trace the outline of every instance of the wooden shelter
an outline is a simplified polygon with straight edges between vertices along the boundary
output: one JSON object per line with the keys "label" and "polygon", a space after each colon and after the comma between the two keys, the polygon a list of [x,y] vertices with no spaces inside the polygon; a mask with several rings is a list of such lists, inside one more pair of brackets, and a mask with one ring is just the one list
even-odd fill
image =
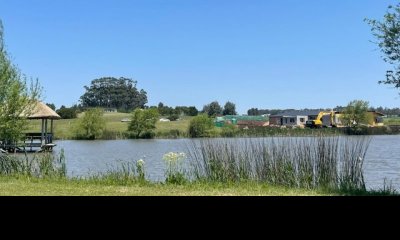
{"label": "wooden shelter", "polygon": [[[25,147],[29,148],[32,152],[33,148],[40,147],[40,150],[51,150],[56,145],[53,142],[54,130],[54,126],[53,121],[61,118],[57,113],[45,104],[41,102],[37,102],[31,113],[27,118],[32,120],[41,119],[41,133],[34,132],[36,133],[26,133],[25,143]],[[48,120],[50,120],[50,127],[48,121]],[[37,141],[40,140],[40,143]]]}
{"label": "wooden shelter", "polygon": [[29,113],[25,112],[21,113],[20,116],[22,118],[26,118],[32,120],[41,120],[41,132],[31,132],[25,133],[25,137],[22,141],[18,141],[7,139],[1,140],[0,151],[3,152],[14,152],[21,151],[19,152],[32,151],[51,151],[55,145],[53,142],[53,135],[54,128],[53,121],[61,118],[57,113],[45,104],[38,101]]}

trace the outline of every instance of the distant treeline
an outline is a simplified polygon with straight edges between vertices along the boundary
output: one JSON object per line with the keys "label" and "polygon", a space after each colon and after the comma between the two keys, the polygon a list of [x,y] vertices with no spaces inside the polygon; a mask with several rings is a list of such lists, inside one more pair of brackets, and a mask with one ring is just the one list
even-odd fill
{"label": "distant treeline", "polygon": [[[250,116],[266,115],[265,114],[275,115],[283,112],[292,111],[299,111],[299,109],[265,109],[252,108],[247,111],[247,114]],[[307,109],[300,109],[302,111],[327,111],[330,109],[309,109],[305,108]]]}
{"label": "distant treeline", "polygon": [[175,108],[165,105],[161,102],[157,105],[159,106],[151,106],[148,108],[154,108],[158,109],[159,114],[163,116],[180,115],[193,116],[197,116],[199,112],[197,108],[194,106],[176,106]]}

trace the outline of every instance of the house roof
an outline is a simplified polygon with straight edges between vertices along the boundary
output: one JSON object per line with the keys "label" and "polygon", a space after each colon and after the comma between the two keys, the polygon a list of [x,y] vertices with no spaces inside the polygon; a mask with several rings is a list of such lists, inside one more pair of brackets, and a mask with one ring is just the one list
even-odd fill
{"label": "house roof", "polygon": [[321,110],[292,110],[290,111],[286,111],[279,113],[275,115],[271,115],[270,117],[275,117],[292,116],[311,116],[318,115]]}
{"label": "house roof", "polygon": [[37,102],[32,112],[27,118],[30,119],[61,119],[61,117],[53,110],[45,104],[41,102]]}
{"label": "house roof", "polygon": [[378,115],[380,116],[384,116],[386,115],[380,112],[374,111],[370,111],[368,112],[373,112]]}

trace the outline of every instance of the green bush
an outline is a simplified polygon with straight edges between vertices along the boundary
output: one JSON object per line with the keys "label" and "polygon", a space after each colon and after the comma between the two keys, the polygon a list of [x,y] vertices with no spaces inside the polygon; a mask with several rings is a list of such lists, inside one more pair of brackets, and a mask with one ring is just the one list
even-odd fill
{"label": "green bush", "polygon": [[190,121],[189,128],[188,132],[190,137],[195,138],[201,137],[205,137],[209,136],[210,131],[212,131],[214,125],[212,119],[208,117],[209,116],[202,114],[204,115],[199,115],[195,117]]}
{"label": "green bush", "polygon": [[131,121],[129,124],[128,128],[131,138],[144,138],[148,139],[150,138],[154,138],[155,135],[154,130],[156,127],[155,125],[158,120],[159,116],[159,113],[157,109],[136,109],[132,114]]}
{"label": "green bush", "polygon": [[76,129],[76,135],[78,139],[82,139],[93,140],[102,136],[105,128],[105,121],[103,117],[103,110],[102,110],[98,108],[93,108],[95,109],[90,109],[84,113],[83,117],[79,119],[77,128]]}
{"label": "green bush", "polygon": [[177,121],[179,119],[179,115],[175,114],[171,115],[166,118],[169,119],[171,121]]}
{"label": "green bush", "polygon": [[239,128],[238,130],[237,126],[230,124],[228,124],[223,127],[222,128],[221,136],[224,137],[236,137],[239,132]]}
{"label": "green bush", "polygon": [[61,108],[56,111],[59,116],[63,119],[73,119],[77,118],[77,110],[74,108],[66,108],[65,106],[61,106]]}

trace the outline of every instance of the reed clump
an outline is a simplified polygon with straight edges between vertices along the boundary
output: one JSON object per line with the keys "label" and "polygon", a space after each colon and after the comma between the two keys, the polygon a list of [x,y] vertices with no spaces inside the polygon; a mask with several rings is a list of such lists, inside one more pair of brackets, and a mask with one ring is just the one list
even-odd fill
{"label": "reed clump", "polygon": [[290,138],[286,137],[264,138],[230,139],[205,139],[193,142],[189,148],[189,156],[191,160],[191,178],[195,181],[220,182],[232,182],[253,181],[294,188],[341,190],[366,190],[363,172],[363,162],[371,139],[367,137],[325,136],[315,136],[306,138]]}

